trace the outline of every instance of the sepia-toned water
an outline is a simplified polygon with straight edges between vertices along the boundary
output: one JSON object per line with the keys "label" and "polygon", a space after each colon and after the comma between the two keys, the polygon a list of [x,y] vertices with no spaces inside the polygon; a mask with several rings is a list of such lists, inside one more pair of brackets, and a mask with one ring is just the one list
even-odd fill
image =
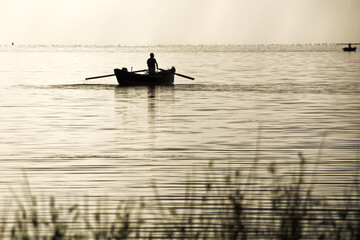
{"label": "sepia-toned water", "polygon": [[[201,172],[212,161],[215,167],[214,176],[220,176],[237,166],[246,175],[257,157],[257,172],[260,183],[267,184],[270,180],[267,168],[274,162],[280,173],[290,176],[299,160],[298,153],[302,153],[308,163],[306,172],[310,174],[316,169],[315,183],[318,194],[333,198],[342,195],[344,186],[351,183],[359,156],[360,136],[360,54],[356,52],[343,52],[339,45],[234,45],[200,46],[0,46],[0,200],[12,196],[12,190],[20,195],[26,173],[33,191],[38,194],[61,196],[89,196],[94,198],[108,196],[118,199],[154,196],[152,184],[156,183],[160,194],[174,196],[183,192],[188,175],[201,178]],[[115,77],[84,81],[86,77],[112,74],[114,68],[126,67],[134,70],[145,69],[149,52],[154,52],[160,68],[176,67],[178,73],[194,77],[195,81],[176,76],[174,86],[144,87],[118,87]]]}

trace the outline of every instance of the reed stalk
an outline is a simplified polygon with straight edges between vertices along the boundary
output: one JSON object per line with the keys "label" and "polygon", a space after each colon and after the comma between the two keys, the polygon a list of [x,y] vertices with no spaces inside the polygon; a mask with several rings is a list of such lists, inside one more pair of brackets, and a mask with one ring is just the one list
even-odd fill
{"label": "reed stalk", "polygon": [[[245,174],[241,168],[227,169],[220,180],[214,173],[219,171],[211,160],[203,175],[195,174],[188,176],[183,194],[164,202],[164,198],[154,182],[155,211],[150,209],[141,200],[137,206],[131,205],[133,199],[119,202],[114,210],[107,198],[98,199],[94,208],[90,208],[90,202],[87,197],[82,204],[76,202],[68,205],[60,204],[55,196],[50,196],[46,206],[32,192],[28,178],[24,172],[23,198],[19,197],[10,187],[15,204],[10,201],[5,201],[1,212],[0,233],[0,239],[101,239],[258,239],[277,239],[282,240],[313,239],[360,239],[360,183],[358,174],[360,170],[358,161],[352,183],[345,189],[342,202],[334,206],[331,201],[320,200],[313,196],[315,172],[307,168],[308,164],[303,154],[298,153],[299,163],[293,170],[292,177],[288,182],[283,175],[279,173],[275,163],[269,164],[268,171],[272,181],[265,186],[256,181],[256,166],[252,167],[249,173]],[[152,220],[146,220],[144,212],[153,214]],[[256,165],[259,160],[257,154]]]}

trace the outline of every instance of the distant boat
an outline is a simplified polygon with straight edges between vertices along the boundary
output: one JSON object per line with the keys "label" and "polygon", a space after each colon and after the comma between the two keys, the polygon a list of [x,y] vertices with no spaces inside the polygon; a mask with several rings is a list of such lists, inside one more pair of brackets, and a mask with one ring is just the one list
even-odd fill
{"label": "distant boat", "polygon": [[352,51],[356,51],[357,47],[350,47],[352,46],[343,48],[343,51],[347,51],[348,52]]}
{"label": "distant boat", "polygon": [[119,85],[131,86],[142,85],[172,85],[174,82],[175,69],[174,67],[170,68],[172,69],[166,70],[161,69],[161,71],[154,74],[141,74],[134,72],[129,72],[126,68],[118,69],[114,69],[114,72],[117,79]]}
{"label": "distant boat", "polygon": [[[349,46],[343,48],[343,51],[349,52],[356,51],[357,48],[355,47],[350,46],[353,45],[357,45],[360,43],[347,43],[349,44],[345,44]],[[341,45],[345,45],[344,43],[342,44],[338,44]]]}

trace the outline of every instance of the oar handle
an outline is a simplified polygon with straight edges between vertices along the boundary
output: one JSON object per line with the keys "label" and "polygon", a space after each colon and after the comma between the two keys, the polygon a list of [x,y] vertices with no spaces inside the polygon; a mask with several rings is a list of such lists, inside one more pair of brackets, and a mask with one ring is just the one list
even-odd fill
{"label": "oar handle", "polygon": [[[181,74],[177,73],[173,73],[176,75],[186,78],[191,80],[195,80],[195,78]],[[168,71],[160,68],[159,68],[159,69],[163,71]]]}
{"label": "oar handle", "polygon": [[148,69],[146,69],[142,70],[133,71],[130,73],[134,73],[141,72],[148,71]]}

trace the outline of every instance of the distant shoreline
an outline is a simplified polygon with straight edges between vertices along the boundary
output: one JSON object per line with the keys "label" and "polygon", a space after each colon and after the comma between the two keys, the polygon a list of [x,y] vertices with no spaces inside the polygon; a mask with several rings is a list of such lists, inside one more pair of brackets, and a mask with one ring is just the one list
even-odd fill
{"label": "distant shoreline", "polygon": [[[322,46],[345,45],[349,43],[266,43],[252,44],[248,43],[230,44],[140,44],[136,45],[126,44],[14,44],[12,45],[11,43],[7,44],[0,44],[1,47],[5,46],[24,47],[81,47],[163,47],[194,46],[198,47],[207,46]],[[360,43],[351,43],[352,45],[356,45]]]}
{"label": "distant shoreline", "polygon": [[312,43],[302,44],[297,44],[193,44],[183,45],[185,44],[177,45],[128,45],[80,45],[32,45],[0,45],[0,51],[5,52],[30,51],[88,51],[111,52],[117,51],[122,52],[177,52],[255,52],[331,52],[343,52],[343,45],[336,43]]}

